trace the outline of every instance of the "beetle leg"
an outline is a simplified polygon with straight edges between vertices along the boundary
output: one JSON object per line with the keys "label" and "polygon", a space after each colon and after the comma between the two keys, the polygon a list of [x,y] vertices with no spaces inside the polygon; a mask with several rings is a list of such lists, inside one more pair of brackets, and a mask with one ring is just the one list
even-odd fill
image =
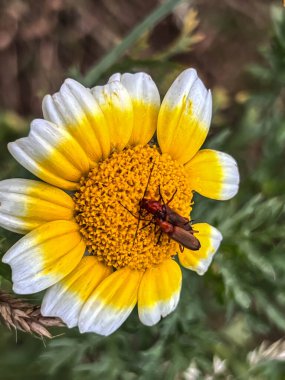
{"label": "beetle leg", "polygon": [[[147,220],[148,222],[146,225],[139,229],[141,230],[145,229],[147,227],[151,224],[154,224],[154,218],[150,219],[152,220]],[[146,219],[142,219],[140,220],[144,220]]]}
{"label": "beetle leg", "polygon": [[156,245],[160,245],[160,241],[163,233],[160,229],[160,231],[159,235]]}

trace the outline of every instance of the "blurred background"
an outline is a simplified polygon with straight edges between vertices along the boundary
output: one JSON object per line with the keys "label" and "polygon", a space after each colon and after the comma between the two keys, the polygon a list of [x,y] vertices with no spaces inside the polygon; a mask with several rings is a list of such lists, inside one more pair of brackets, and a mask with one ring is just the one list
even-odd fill
{"label": "blurred background", "polygon": [[[117,333],[106,339],[94,334],[80,335],[76,329],[52,328],[53,339],[40,339],[36,335],[10,330],[0,324],[0,380],[25,379],[70,379],[74,380],[109,379],[172,379],[176,380],[217,379],[285,379],[285,238],[285,163],[285,10],[281,0],[223,0],[217,1],[141,0],[41,0],[0,0],[0,179],[31,176],[9,156],[6,146],[7,142],[26,135],[32,118],[41,117],[41,101],[44,94],[56,92],[66,77],[72,77],[89,86],[104,82],[114,71],[129,72],[147,71],[154,78],[163,96],[177,74],[187,67],[195,67],[207,87],[212,89],[214,98],[214,115],[209,137],[205,146],[224,151],[234,156],[240,165],[241,185],[239,194],[233,199],[224,203],[207,200],[195,195],[195,205],[193,219],[207,221],[222,230],[224,240],[212,266],[204,278],[185,270],[181,300],[176,311],[156,326],[149,328],[141,325],[135,312]],[[0,229],[0,250],[1,256],[20,236]],[[2,289],[11,290],[9,267],[0,264],[0,283]],[[41,295],[29,297],[29,302],[40,304]]]}

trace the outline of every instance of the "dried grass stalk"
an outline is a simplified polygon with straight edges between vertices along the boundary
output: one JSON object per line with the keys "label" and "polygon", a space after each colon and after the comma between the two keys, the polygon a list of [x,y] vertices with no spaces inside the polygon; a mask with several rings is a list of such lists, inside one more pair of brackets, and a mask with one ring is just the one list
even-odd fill
{"label": "dried grass stalk", "polygon": [[20,330],[29,333],[34,334],[41,338],[45,337],[48,338],[52,338],[51,334],[46,327],[57,327],[64,326],[64,324],[59,318],[47,317],[42,317],[40,310],[40,306],[35,305],[31,304],[26,301],[22,299],[17,298],[12,295],[0,290],[0,318],[6,326],[10,329]]}
{"label": "dried grass stalk", "polygon": [[285,339],[281,339],[271,344],[270,343],[265,341],[261,343],[261,345],[253,351],[249,353],[247,358],[250,365],[254,366],[266,360],[268,361],[272,360],[281,361],[285,361]]}

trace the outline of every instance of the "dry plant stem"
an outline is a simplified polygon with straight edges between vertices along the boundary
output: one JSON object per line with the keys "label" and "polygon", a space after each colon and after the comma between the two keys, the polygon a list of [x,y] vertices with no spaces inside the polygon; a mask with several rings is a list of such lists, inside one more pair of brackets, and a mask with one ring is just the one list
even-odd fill
{"label": "dry plant stem", "polygon": [[267,360],[268,361],[272,360],[279,361],[285,361],[285,340],[283,339],[278,339],[280,340],[276,341],[271,344],[269,342],[263,341],[259,347],[249,353],[247,358],[250,365],[254,367],[254,366]]}
{"label": "dry plant stem", "polygon": [[57,327],[64,326],[64,324],[59,318],[43,317],[40,312],[40,306],[33,305],[21,299],[16,298],[10,294],[0,290],[0,318],[9,329],[14,328],[14,329],[33,334],[41,338],[45,337],[48,338],[52,338],[51,334],[46,327]]}

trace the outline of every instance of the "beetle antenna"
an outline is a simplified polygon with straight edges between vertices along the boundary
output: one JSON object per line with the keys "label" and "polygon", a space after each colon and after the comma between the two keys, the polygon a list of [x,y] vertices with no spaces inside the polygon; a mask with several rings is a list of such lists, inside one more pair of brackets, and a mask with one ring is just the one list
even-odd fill
{"label": "beetle antenna", "polygon": [[[151,168],[147,183],[145,189],[142,199],[145,198],[146,193],[149,185],[152,174],[155,164],[155,162],[154,162]],[[152,162],[152,157],[151,160]]]}
{"label": "beetle antenna", "polygon": [[[155,162],[154,162],[150,170],[150,172],[146,186],[144,192],[142,199],[144,199],[149,185],[152,174],[155,164]],[[135,232],[133,244],[134,244],[135,239],[136,239],[139,228],[140,222],[142,220],[141,215],[141,207],[140,205],[139,213],[138,224],[137,222],[136,232]],[[151,156],[150,161],[152,161],[152,157]]]}
{"label": "beetle antenna", "polygon": [[161,187],[159,183],[158,188],[158,190],[160,198],[160,199],[162,202],[165,207],[166,202],[165,204],[165,202],[161,192]]}
{"label": "beetle antenna", "polygon": [[174,196],[175,196],[177,192],[177,187],[169,200],[168,200],[166,204],[169,205],[167,204],[171,203],[174,198]]}

